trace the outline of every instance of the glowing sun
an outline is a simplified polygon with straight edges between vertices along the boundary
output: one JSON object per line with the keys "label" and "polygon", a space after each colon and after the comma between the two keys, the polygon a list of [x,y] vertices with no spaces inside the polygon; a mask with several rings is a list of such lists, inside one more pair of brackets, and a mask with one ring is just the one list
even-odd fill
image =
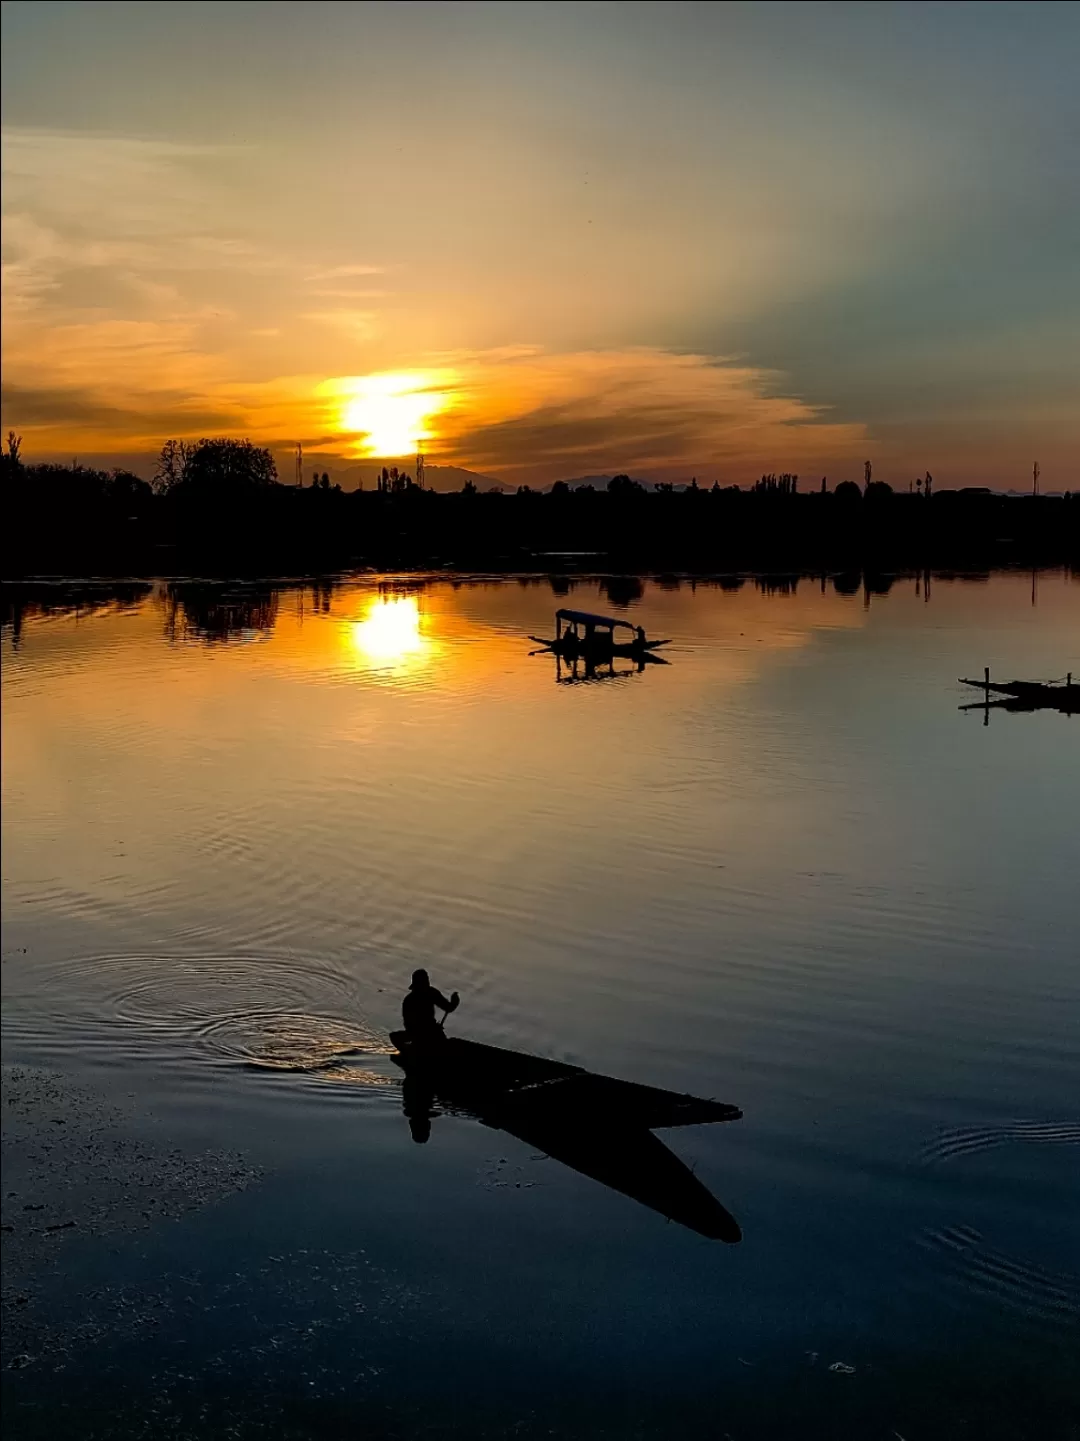
{"label": "glowing sun", "polygon": [[357,454],[368,457],[397,458],[411,455],[436,436],[432,424],[434,418],[447,409],[451,398],[446,386],[446,377],[430,372],[399,372],[347,378],[329,383],[327,388],[340,405],[336,426],[342,431],[356,436]]}

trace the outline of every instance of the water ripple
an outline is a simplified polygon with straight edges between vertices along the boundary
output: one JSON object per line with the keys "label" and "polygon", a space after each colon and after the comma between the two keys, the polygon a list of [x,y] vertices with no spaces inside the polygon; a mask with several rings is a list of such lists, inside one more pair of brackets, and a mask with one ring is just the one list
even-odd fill
{"label": "water ripple", "polygon": [[925,1232],[920,1243],[937,1255],[943,1265],[946,1278],[966,1293],[1021,1311],[1029,1320],[1070,1325],[1080,1317],[1080,1278],[1064,1272],[1054,1272],[987,1246],[981,1233],[971,1227],[955,1225]]}
{"label": "water ripple", "polygon": [[[66,999],[60,1014],[24,1013],[17,1002],[9,1007],[4,1026],[10,1037],[25,1043],[41,1042],[55,1053],[108,1052],[113,1058],[153,1057],[156,1063],[189,1067],[200,1062],[263,1072],[290,1072],[318,1079],[348,1080],[365,1085],[386,1085],[386,1077],[354,1062],[387,1056],[393,1049],[387,1038],[360,1015],[353,979],[325,962],[267,955],[125,955],[81,957],[50,967],[49,988]],[[38,971],[38,985],[47,979]]]}
{"label": "water ripple", "polygon": [[950,1160],[956,1157],[974,1154],[1009,1144],[1080,1144],[1080,1122],[1043,1122],[1020,1120],[994,1126],[970,1126],[944,1130],[922,1150],[921,1159],[925,1165]]}

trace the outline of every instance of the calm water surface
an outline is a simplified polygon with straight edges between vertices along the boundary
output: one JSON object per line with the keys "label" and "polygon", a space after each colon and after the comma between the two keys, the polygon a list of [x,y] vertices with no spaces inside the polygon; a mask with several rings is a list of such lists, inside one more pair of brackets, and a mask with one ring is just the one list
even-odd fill
{"label": "calm water surface", "polygon": [[[221,587],[195,583],[10,595],[3,636],[3,1058],[56,1070],[95,1092],[130,1099],[177,1148],[238,1148],[264,1172],[257,1186],[107,1250],[73,1239],[53,1280],[56,1306],[109,1277],[164,1299],[160,1325],[76,1347],[62,1372],[21,1373],[18,1424],[45,1434],[272,1434],[365,1436],[1068,1437],[1079,1422],[1080,1256],[1077,1197],[1080,1126],[1080,720],[1055,713],[961,712],[960,674],[1049,677],[1080,671],[1080,584],[1059,574],[986,579],[901,580],[877,595],[805,579],[796,585],[578,582],[563,600],[548,581],[447,580]],[[437,1114],[427,1146],[412,1143],[388,1039],[410,971],[421,964],[463,997],[456,1033],[742,1106],[743,1121],[662,1133],[743,1227],[740,1245],[711,1242],[467,1116]],[[674,642],[645,672],[574,684],[529,648],[560,604],[621,613]]]}

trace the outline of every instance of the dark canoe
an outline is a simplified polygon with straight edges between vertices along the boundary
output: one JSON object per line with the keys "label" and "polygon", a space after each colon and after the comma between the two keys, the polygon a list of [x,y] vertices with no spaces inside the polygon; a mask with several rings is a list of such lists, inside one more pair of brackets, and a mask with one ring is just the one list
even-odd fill
{"label": "dark canoe", "polygon": [[410,1043],[404,1032],[391,1032],[390,1040],[400,1049],[394,1058],[408,1074],[422,1073],[432,1080],[461,1094],[476,1092],[488,1100],[512,1101],[517,1107],[597,1111],[649,1130],[737,1120],[743,1115],[737,1106],[600,1075],[572,1065],[450,1036],[437,1045],[420,1048]]}
{"label": "dark canoe", "polygon": [[405,1110],[411,1115],[425,1115],[435,1098],[447,1109],[470,1116],[495,1129],[502,1130],[577,1171],[708,1238],[733,1243],[742,1239],[738,1222],[674,1153],[651,1132],[655,1128],[734,1120],[742,1115],[737,1107],[598,1075],[574,1066],[453,1037],[423,1049],[412,1046],[402,1032],[390,1035],[400,1052],[393,1058],[406,1072]]}

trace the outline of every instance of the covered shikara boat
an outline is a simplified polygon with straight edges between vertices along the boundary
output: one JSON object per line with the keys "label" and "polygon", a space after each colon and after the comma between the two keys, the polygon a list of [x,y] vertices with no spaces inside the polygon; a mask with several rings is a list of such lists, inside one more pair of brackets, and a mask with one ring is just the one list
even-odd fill
{"label": "covered shikara boat", "polygon": [[529,637],[542,647],[565,657],[599,657],[620,656],[648,659],[651,652],[670,642],[666,640],[648,640],[643,628],[621,619],[578,610],[560,609],[556,611],[556,633],[554,638]]}

